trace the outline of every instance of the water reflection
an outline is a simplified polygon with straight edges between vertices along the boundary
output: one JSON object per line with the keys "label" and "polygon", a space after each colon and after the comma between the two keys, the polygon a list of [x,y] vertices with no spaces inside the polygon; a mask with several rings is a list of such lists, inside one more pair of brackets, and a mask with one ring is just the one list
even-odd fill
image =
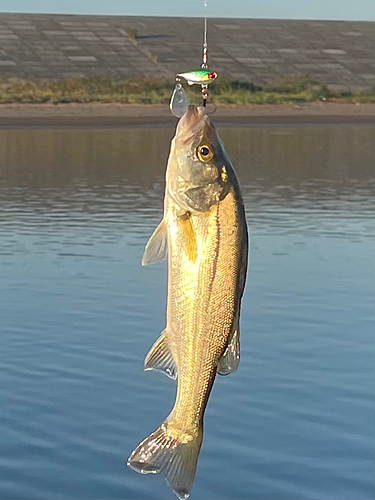
{"label": "water reflection", "polygon": [[[105,186],[109,182],[127,181],[148,188],[163,176],[173,129],[168,127],[152,128],[131,129],[86,129],[56,130],[52,129],[0,130],[0,163],[2,184],[11,187],[24,185],[42,188],[57,186],[61,188],[83,180],[93,188]],[[319,179],[333,180],[346,182],[352,179],[371,179],[374,157],[374,126],[298,126],[294,127],[237,127],[220,129],[220,134],[243,183],[247,184],[263,178],[268,186],[281,185]]]}
{"label": "water reflection", "polygon": [[[2,205],[7,211],[5,223],[10,223],[16,217],[29,216],[29,206],[34,212],[33,225],[39,220],[64,223],[66,218],[71,222],[74,212],[79,212],[81,218],[86,215],[101,214],[107,219],[113,211],[126,219],[134,212],[161,209],[165,170],[172,128],[138,128],[137,129],[19,130],[0,131],[0,174]],[[300,217],[303,206],[314,212],[351,210],[359,206],[363,217],[365,212],[371,217],[374,188],[373,168],[374,158],[373,127],[369,126],[242,128],[224,128],[220,132],[241,181],[253,224],[257,224],[259,213],[277,211],[280,204]]]}
{"label": "water reflection", "polygon": [[[160,376],[142,372],[142,359],[165,324],[165,265],[140,269],[143,245],[161,217],[165,167],[172,131],[168,128],[0,130],[0,249],[2,357],[0,361],[2,410],[0,416],[0,493],[6,498],[172,498],[162,480],[138,476],[125,468],[126,454],[166,416],[174,398],[174,384]],[[373,353],[373,268],[374,152],[374,126],[286,127],[221,128],[220,133],[242,183],[251,237],[250,273],[242,311],[242,361],[238,374],[217,381],[208,406],[204,442],[192,498],[373,498]]]}

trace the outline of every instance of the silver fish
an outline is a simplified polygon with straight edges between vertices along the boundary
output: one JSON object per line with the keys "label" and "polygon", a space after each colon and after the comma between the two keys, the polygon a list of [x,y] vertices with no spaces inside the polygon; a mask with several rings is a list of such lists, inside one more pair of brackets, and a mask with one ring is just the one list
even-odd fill
{"label": "silver fish", "polygon": [[173,409],[164,422],[134,450],[128,461],[129,467],[140,473],[164,473],[167,481],[178,498],[187,499],[191,490],[203,437],[203,416],[216,374],[226,375],[236,370],[239,364],[239,316],[247,269],[248,239],[243,202],[235,172],[213,125],[203,108],[190,105],[178,123],[175,137],[172,141],[167,170],[163,220],[152,235],[146,247],[142,263],[145,265],[168,257],[168,298],[166,327],[145,358],[145,370],[160,370],[173,379],[178,379],[177,395]]}

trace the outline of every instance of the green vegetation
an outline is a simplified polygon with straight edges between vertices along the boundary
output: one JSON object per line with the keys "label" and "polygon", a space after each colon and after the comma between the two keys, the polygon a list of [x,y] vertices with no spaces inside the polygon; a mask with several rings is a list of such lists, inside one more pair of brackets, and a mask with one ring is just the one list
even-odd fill
{"label": "green vegetation", "polygon": [[[29,80],[16,78],[0,81],[0,103],[85,103],[90,102],[140,104],[165,104],[169,102],[173,88],[173,82],[167,79],[159,79],[153,78],[134,80],[117,80],[113,78],[95,77],[91,78],[82,78],[58,80]],[[374,94],[355,92],[333,92],[326,87],[301,76],[290,75],[268,84],[263,88],[256,86],[251,83],[221,78],[210,85],[212,101],[216,104],[284,104],[308,102],[323,100],[342,102],[360,102],[371,103],[375,102]],[[200,96],[200,88],[196,86],[189,88],[186,84],[185,88],[192,102],[199,102]]]}

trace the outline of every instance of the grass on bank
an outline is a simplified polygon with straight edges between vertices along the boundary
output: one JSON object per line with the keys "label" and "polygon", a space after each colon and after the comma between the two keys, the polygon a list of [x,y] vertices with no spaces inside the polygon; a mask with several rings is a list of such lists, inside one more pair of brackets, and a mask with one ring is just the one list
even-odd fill
{"label": "grass on bank", "polygon": [[[12,79],[0,81],[0,104],[11,103],[86,103],[91,102],[137,104],[168,104],[175,83],[167,79],[159,79],[153,78],[133,80],[118,80],[113,78],[99,77],[53,80],[44,80]],[[285,104],[309,102],[324,100],[346,102],[371,103],[375,102],[374,93],[348,92],[337,92],[330,90],[324,85],[319,84],[299,75],[289,75],[266,85],[262,88],[251,83],[221,78],[210,85],[210,98],[216,104]],[[185,84],[185,88],[191,101],[198,103],[200,99],[200,88],[196,86],[190,88]]]}

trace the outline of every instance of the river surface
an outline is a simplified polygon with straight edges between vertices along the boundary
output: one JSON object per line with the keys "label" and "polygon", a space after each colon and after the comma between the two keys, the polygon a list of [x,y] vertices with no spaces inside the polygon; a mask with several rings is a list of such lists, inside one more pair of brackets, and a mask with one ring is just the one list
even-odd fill
{"label": "river surface", "polygon": [[[29,129],[0,130],[0,497],[14,499],[170,499],[174,497],[161,477],[138,475],[124,465],[133,448],[162,422],[173,404],[176,384],[157,372],[143,372],[143,358],[165,325],[166,263],[141,268],[143,247],[161,218],[165,166],[173,130],[170,126],[102,129]],[[216,380],[206,412],[204,441],[191,498],[196,499],[374,499],[374,129],[373,125],[223,127],[219,129],[242,185],[251,240],[248,281],[243,301],[241,324],[242,357],[239,372]]]}

